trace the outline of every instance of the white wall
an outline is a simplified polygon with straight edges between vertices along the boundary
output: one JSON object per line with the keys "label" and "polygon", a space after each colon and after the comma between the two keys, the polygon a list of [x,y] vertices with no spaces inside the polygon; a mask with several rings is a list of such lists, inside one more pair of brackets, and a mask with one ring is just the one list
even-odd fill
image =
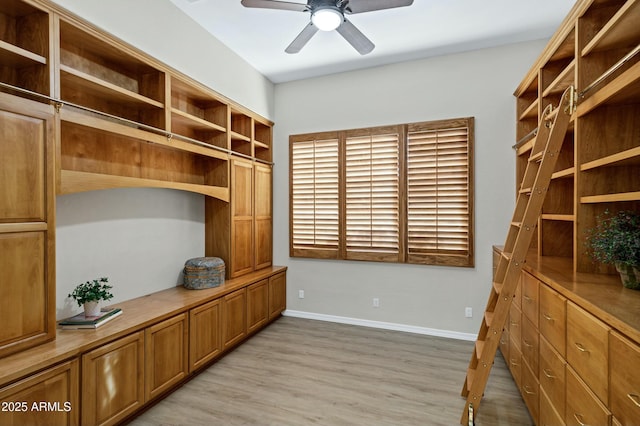
{"label": "white wall", "polygon": [[181,11],[171,1],[149,0],[52,0],[66,9],[170,66],[184,73],[253,111],[269,119],[273,119],[273,84],[250,65]]}
{"label": "white wall", "polygon": [[[114,302],[133,298],[175,286],[180,280],[180,273],[186,259],[204,255],[204,199],[202,195],[169,190],[149,189],[119,189],[57,196],[56,275],[57,318],[67,317],[80,309],[66,296],[77,284],[106,275],[114,286]],[[181,12],[169,1],[147,0],[54,0],[61,6],[172,67],[194,78],[225,96],[272,120],[274,113],[274,85],[246,62]]]}
{"label": "white wall", "polygon": [[[481,50],[276,85],[274,168],[274,263],[289,265],[287,308],[297,315],[318,314],[464,333],[476,334],[489,292],[492,270],[491,245],[503,243],[514,204],[514,155],[512,150],[515,134],[515,103],[512,93],[545,45],[544,40]],[[288,256],[289,215],[288,194],[288,135],[293,134],[432,120],[475,116],[475,264],[476,268],[460,268],[379,263],[293,259]],[[463,309],[468,306],[473,308],[474,318],[466,320]],[[372,308],[373,297],[380,298],[380,308]],[[305,299],[298,299],[298,289],[305,290]]]}

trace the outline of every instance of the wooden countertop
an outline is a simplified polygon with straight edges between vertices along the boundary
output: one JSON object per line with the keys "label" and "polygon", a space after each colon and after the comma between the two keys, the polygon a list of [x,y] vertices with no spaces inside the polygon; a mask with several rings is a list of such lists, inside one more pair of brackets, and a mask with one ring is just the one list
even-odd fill
{"label": "wooden countertop", "polygon": [[286,267],[271,266],[227,281],[223,284],[214,288],[198,290],[188,290],[181,286],[168,289],[112,305],[123,310],[123,315],[95,330],[57,330],[56,340],[0,359],[0,387],[25,376],[81,354],[108,342],[143,329],[148,326],[223,296],[236,290],[284,271]]}
{"label": "wooden countertop", "polygon": [[565,297],[636,342],[640,344],[640,291],[627,289],[621,283],[619,275],[588,274],[584,273],[574,273],[571,258],[540,256],[532,251],[528,255],[523,269],[547,284]]}

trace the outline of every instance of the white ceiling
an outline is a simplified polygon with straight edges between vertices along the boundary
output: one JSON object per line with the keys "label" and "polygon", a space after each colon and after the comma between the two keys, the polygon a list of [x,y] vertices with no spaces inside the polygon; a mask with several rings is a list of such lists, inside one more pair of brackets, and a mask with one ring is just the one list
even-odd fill
{"label": "white ceiling", "polygon": [[[339,72],[517,42],[549,38],[558,27],[576,0],[415,0],[411,6],[347,16],[376,46],[372,53],[361,57],[337,32],[318,32],[298,54],[286,54],[284,50],[309,21],[309,14],[284,10],[244,8],[239,0],[169,0],[273,82],[278,83]],[[304,4],[306,0],[290,0]]]}

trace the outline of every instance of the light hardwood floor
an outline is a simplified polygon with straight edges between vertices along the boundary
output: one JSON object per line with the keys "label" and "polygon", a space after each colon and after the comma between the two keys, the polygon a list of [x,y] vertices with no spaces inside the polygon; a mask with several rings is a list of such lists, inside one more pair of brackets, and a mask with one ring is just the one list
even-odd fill
{"label": "light hardwood floor", "polygon": [[[463,341],[295,318],[284,316],[130,423],[134,426],[167,425],[361,425],[365,426],[438,425],[458,425],[464,404],[460,393],[474,342]],[[502,358],[498,354],[476,421],[476,425],[529,425],[533,424]]]}

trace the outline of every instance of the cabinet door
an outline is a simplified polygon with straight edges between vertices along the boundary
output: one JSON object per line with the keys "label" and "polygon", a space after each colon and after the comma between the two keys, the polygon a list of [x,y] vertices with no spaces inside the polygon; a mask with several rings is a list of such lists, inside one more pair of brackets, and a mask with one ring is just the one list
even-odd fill
{"label": "cabinet door", "polygon": [[140,331],[82,355],[82,425],[113,425],[135,411],[144,403],[144,333]]}
{"label": "cabinet door", "polygon": [[640,418],[640,371],[637,370],[640,365],[640,346],[630,341],[617,333],[612,332],[610,336],[610,367],[611,375],[610,379],[611,389],[611,399],[610,404],[613,415],[624,425],[632,425],[637,424]]}
{"label": "cabinet door", "polygon": [[230,348],[243,340],[246,335],[246,287],[225,296],[223,300],[223,341],[224,349]]}
{"label": "cabinet door", "polygon": [[222,303],[220,299],[217,299],[208,303],[193,309],[190,312],[189,334],[190,344],[190,371],[194,371],[216,357],[222,351],[221,330],[221,315]]}
{"label": "cabinet door", "polygon": [[149,401],[183,379],[188,373],[188,355],[187,338],[188,334],[187,319],[188,314],[184,313],[149,327],[145,331],[145,401]]}
{"label": "cabinet door", "polygon": [[256,164],[254,171],[254,178],[255,182],[254,189],[254,214],[255,244],[255,269],[260,269],[272,265],[272,194],[271,190],[272,186],[272,171],[270,166]]}
{"label": "cabinet door", "polygon": [[0,357],[37,345],[55,337],[55,327],[54,220],[54,208],[53,110],[51,106],[29,101],[0,93],[0,272],[0,321]]}
{"label": "cabinet door", "polygon": [[0,413],[0,424],[6,426],[20,426],[24,425],[45,426],[71,426],[78,425],[80,409],[78,397],[79,393],[79,375],[78,360],[74,359],[49,369],[8,386],[0,389],[0,399],[2,406]]}
{"label": "cabinet door", "polygon": [[230,264],[230,277],[236,277],[252,271],[254,266],[253,259],[254,252],[253,247],[253,181],[252,177],[253,173],[253,165],[248,162],[233,160],[231,168],[231,206],[232,210],[231,227],[231,243],[232,241]]}
{"label": "cabinet door", "polygon": [[282,272],[269,278],[269,319],[273,319],[280,315],[286,308],[286,273]]}
{"label": "cabinet door", "polygon": [[256,331],[265,325],[269,318],[269,279],[265,279],[251,285],[247,289],[247,324],[249,333]]}

